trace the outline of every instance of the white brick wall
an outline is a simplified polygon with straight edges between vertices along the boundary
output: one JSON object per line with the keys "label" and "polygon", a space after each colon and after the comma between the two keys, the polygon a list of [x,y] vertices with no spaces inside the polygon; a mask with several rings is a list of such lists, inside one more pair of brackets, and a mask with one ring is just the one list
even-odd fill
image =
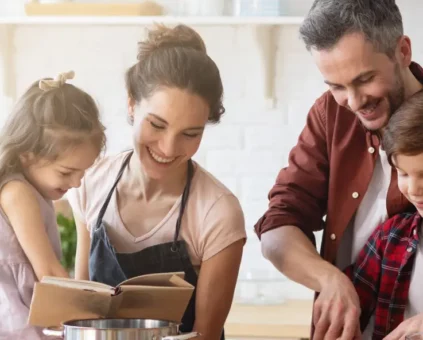
{"label": "white brick wall", "polygon": [[[263,55],[253,27],[229,27],[195,27],[205,39],[210,54],[220,68],[225,88],[225,104],[227,111],[220,125],[210,126],[206,133],[196,160],[226,184],[239,198],[244,209],[249,237],[242,264],[242,275],[255,270],[275,278],[276,270],[261,256],[259,243],[253,232],[253,225],[267,208],[267,194],[273,183],[279,169],[286,164],[289,151],[294,144],[303,126],[308,109],[325,88],[319,73],[298,37],[298,26],[280,26],[276,33],[276,71],[273,79],[275,95],[275,107],[271,98],[264,97],[268,80],[263,77],[269,65],[263,64]],[[130,27],[20,26],[16,28],[13,49],[12,72],[13,76],[10,80],[13,90],[19,95],[34,79],[44,76],[53,76],[58,72],[72,69],[76,71],[75,83],[91,93],[99,103],[107,129],[109,153],[114,153],[130,145],[126,115],[126,102],[123,76],[125,71],[135,60],[137,43],[143,32],[142,27]],[[411,36],[414,46],[414,60],[422,62],[423,40],[419,30],[419,17],[423,12],[416,10],[417,0],[400,0],[399,4],[403,10],[406,30]],[[297,298],[311,298],[311,292],[291,282],[285,282],[280,289],[290,296]],[[6,116],[11,99],[0,96],[1,112],[0,123]]]}

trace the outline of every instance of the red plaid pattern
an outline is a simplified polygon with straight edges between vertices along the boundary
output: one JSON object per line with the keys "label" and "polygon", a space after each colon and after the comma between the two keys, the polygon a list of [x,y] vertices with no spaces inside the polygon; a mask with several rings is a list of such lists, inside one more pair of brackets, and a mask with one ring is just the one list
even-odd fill
{"label": "red plaid pattern", "polygon": [[372,234],[358,256],[356,263],[345,270],[346,274],[350,277],[359,296],[362,311],[360,320],[362,332],[365,329],[372,315],[375,314],[375,325],[372,339],[381,339],[392,331],[403,321],[405,308],[408,301],[408,294],[418,241],[418,232],[422,222],[422,217],[417,213],[403,213],[395,216],[380,225]]}

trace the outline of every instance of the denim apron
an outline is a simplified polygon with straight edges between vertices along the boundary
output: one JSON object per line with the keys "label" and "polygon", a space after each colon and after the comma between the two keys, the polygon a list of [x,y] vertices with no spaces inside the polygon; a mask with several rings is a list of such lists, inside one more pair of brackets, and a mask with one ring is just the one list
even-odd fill
{"label": "denim apron", "polygon": [[[89,262],[89,270],[90,280],[107,284],[112,286],[116,286],[125,280],[134,277],[147,274],[184,271],[185,275],[185,280],[196,288],[197,284],[197,274],[190,260],[185,241],[183,240],[178,240],[180,231],[182,218],[187,202],[194,170],[191,159],[188,163],[188,167],[186,185],[183,192],[180,207],[179,215],[176,224],[173,241],[149,247],[138,252],[132,253],[117,253],[110,241],[107,235],[106,226],[103,222],[103,217],[113,194],[121,177],[129,162],[132,152],[126,156],[115,181],[108,194],[97,219],[96,225],[91,234],[91,242]],[[195,289],[183,316],[180,328],[181,332],[191,332],[195,321],[195,311],[196,289]],[[221,340],[224,340],[224,334],[222,330]]]}

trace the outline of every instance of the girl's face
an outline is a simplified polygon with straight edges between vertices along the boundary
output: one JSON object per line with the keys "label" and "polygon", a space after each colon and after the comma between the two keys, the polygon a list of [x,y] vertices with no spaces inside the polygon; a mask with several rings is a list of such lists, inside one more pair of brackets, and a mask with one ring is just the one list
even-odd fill
{"label": "girl's face", "polygon": [[59,200],[69,189],[79,187],[85,172],[95,161],[99,153],[97,148],[90,142],[86,142],[75,147],[67,151],[56,160],[52,162],[45,159],[37,159],[32,155],[25,155],[21,156],[21,162],[24,169],[24,174],[26,178],[40,193],[44,198],[52,200]]}
{"label": "girl's face", "polygon": [[159,180],[175,173],[181,166],[185,166],[187,161],[195,154],[199,147],[205,127],[209,117],[210,107],[203,98],[186,90],[175,88],[162,88],[154,93],[150,98],[142,100],[137,106],[129,99],[129,114],[134,119],[133,130],[134,149],[148,178]]}

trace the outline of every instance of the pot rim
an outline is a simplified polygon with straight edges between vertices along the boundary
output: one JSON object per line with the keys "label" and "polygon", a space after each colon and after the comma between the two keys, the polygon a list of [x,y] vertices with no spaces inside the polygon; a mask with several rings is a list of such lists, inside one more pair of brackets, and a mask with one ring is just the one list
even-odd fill
{"label": "pot rim", "polygon": [[[98,328],[90,326],[80,326],[69,324],[71,323],[85,321],[83,322],[97,321],[101,320],[101,321],[124,320],[141,320],[145,321],[162,322],[169,324],[166,326],[160,327],[144,328],[147,330],[159,330],[168,327],[174,327],[174,326],[178,327],[182,324],[173,321],[158,319],[154,319],[132,318],[90,318],[88,319],[72,319],[61,323],[62,327],[70,328],[75,329],[75,328],[83,330],[94,330],[98,331],[103,330],[110,330],[112,329],[106,328]],[[113,328],[112,330],[129,330],[131,328],[120,327],[122,328]],[[139,328],[134,328],[132,329],[136,330]]]}

